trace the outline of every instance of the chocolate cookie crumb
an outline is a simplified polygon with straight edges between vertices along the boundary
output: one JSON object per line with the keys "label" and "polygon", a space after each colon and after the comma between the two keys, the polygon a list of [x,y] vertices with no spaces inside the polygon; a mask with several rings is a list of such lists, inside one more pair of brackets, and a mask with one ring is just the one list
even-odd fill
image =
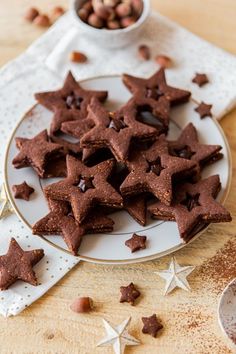
{"label": "chocolate cookie crumb", "polygon": [[209,82],[208,78],[206,74],[202,74],[196,73],[195,77],[192,80],[192,82],[197,84],[200,88],[201,87],[207,83]]}
{"label": "chocolate cookie crumb", "polygon": [[156,314],[151,315],[153,316],[147,317],[142,317],[143,326],[142,331],[145,334],[149,334],[154,337],[156,337],[158,332],[163,328],[163,326],[157,318]]}
{"label": "chocolate cookie crumb", "polygon": [[203,102],[201,102],[194,110],[199,114],[201,119],[202,119],[206,117],[212,117],[212,111],[211,113],[212,106],[211,104],[207,104]]}
{"label": "chocolate cookie crumb", "polygon": [[131,303],[129,304],[134,305],[135,300],[140,296],[140,293],[136,288],[132,282],[127,286],[121,286],[120,289],[121,294],[120,301],[121,303],[126,302]]}
{"label": "chocolate cookie crumb", "polygon": [[21,184],[17,185],[13,185],[12,188],[14,195],[15,198],[18,199],[23,199],[27,201],[29,201],[30,195],[34,192],[34,188],[30,187],[25,181]]}
{"label": "chocolate cookie crumb", "polygon": [[145,236],[140,236],[134,233],[131,238],[125,241],[125,245],[130,248],[132,253],[133,253],[139,250],[147,248],[146,247],[146,243],[147,237]]}

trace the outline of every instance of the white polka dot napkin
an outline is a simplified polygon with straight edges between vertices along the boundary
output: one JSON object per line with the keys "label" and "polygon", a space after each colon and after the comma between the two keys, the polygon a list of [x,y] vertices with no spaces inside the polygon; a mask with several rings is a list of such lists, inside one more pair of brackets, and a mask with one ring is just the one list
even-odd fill
{"label": "white polka dot napkin", "polygon": [[[17,282],[6,291],[0,291],[0,314],[6,317],[17,314],[40,297],[57,282],[75,265],[79,262],[78,258],[57,249],[41,239],[40,237],[32,235],[30,230],[20,221],[16,215],[12,214],[4,219],[0,220],[0,255],[6,254],[11,237],[14,237],[21,247],[25,250],[30,250],[40,248],[44,248],[45,256],[34,268],[38,281],[40,285],[35,287],[21,281]],[[4,149],[11,133],[16,123],[22,116],[34,103],[33,93],[37,91],[44,90],[46,81],[48,90],[59,86],[60,81],[55,75],[50,73],[44,66],[40,66],[28,55],[24,55],[11,63],[0,72],[0,134],[1,138],[0,161],[1,165],[0,174],[0,186],[3,181]],[[8,71],[12,77],[7,76]]]}
{"label": "white polka dot napkin", "polygon": [[[76,28],[69,13],[65,15],[23,54],[0,70],[0,135],[1,139],[0,158],[0,183],[3,183],[4,150],[10,135],[16,123],[29,108],[35,103],[33,93],[41,90],[45,91],[59,87],[67,71],[71,69],[78,79],[83,79],[100,75],[120,74],[126,72],[143,76],[149,76],[157,69],[157,65],[154,61],[142,62],[137,58],[137,48],[140,43],[147,43],[151,47],[153,55],[164,54],[173,58],[175,66],[166,73],[170,84],[191,90],[194,98],[213,104],[213,112],[216,118],[220,118],[236,105],[236,57],[216,47],[197,37],[178,25],[157,14],[152,14],[141,36],[137,42],[122,50],[105,50],[88,41],[85,35]],[[0,221],[0,254],[6,253],[11,236],[15,237],[20,246],[25,249],[44,248],[45,256],[35,267],[36,272],[40,285],[35,287],[19,281],[12,286],[9,290],[0,292],[0,313],[4,316],[16,315],[26,307],[41,296],[68,272],[70,268],[79,262],[78,258],[69,255],[53,247],[38,237],[31,234],[29,230],[14,214]],[[71,50],[78,50],[83,51],[89,56],[89,62],[81,65],[70,63],[67,58]],[[210,83],[201,88],[191,82],[196,72],[206,73],[210,79]]]}

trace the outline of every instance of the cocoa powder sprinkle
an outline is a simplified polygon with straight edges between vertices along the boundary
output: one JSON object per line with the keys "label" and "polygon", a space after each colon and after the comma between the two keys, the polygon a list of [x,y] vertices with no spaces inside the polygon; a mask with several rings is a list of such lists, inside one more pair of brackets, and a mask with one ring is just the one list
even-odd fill
{"label": "cocoa powder sprinkle", "polygon": [[236,240],[229,240],[224,246],[224,247],[217,252],[213,257],[208,260],[200,267],[198,271],[198,275],[205,281],[213,282],[213,287],[217,292],[221,292],[226,285],[230,281],[236,277],[236,269],[235,265],[236,255]]}

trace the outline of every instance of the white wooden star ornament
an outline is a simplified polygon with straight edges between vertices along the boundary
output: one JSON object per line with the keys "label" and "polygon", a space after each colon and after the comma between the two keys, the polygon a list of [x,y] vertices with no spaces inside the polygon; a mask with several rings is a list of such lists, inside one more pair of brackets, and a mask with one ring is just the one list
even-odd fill
{"label": "white wooden star ornament", "polygon": [[106,337],[103,338],[97,345],[98,347],[103,346],[113,346],[113,351],[114,349],[115,354],[123,354],[126,346],[130,346],[139,345],[140,341],[135,338],[128,333],[127,327],[128,327],[131,320],[131,317],[129,317],[120,324],[117,326],[112,326],[109,322],[104,319],[103,320],[104,325],[106,332]]}
{"label": "white wooden star ornament", "polygon": [[4,182],[1,187],[0,198],[0,219],[2,219],[6,217],[12,213],[14,212],[14,210],[8,198],[5,187]]}
{"label": "white wooden star ornament", "polygon": [[183,267],[178,264],[174,256],[172,258],[168,269],[163,271],[155,272],[157,274],[161,277],[166,280],[166,284],[165,288],[164,295],[168,294],[177,287],[181,288],[187,291],[191,290],[190,286],[187,280],[187,276],[196,268],[193,266],[183,266]]}

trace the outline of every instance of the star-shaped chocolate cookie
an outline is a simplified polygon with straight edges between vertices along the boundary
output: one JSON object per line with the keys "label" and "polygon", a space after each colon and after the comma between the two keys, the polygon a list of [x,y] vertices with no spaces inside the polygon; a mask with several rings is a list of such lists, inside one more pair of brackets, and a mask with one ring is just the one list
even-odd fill
{"label": "star-shaped chocolate cookie", "polygon": [[[140,224],[140,225],[145,226],[146,222],[146,207],[148,195],[144,193],[137,196],[133,196],[129,198],[124,198],[123,203],[123,209],[128,212],[133,219]],[[128,172],[124,165],[122,169],[120,165],[117,165],[117,169],[113,171],[113,173],[111,177],[110,176],[110,181],[112,185],[116,190],[117,191],[119,191],[120,187],[120,186],[126,177],[128,173]],[[105,213],[108,214],[115,212],[116,210],[109,208],[105,208]]]}
{"label": "star-shaped chocolate cookie", "polygon": [[37,279],[33,267],[35,265],[42,259],[44,255],[44,251],[41,249],[37,249],[29,251],[24,251],[19,245],[13,237],[11,240],[7,254],[0,256],[0,289],[5,290],[18,280],[21,280],[35,286],[37,283]]}
{"label": "star-shaped chocolate cookie", "polygon": [[56,91],[37,93],[35,95],[36,100],[41,104],[50,110],[54,112],[54,116],[51,125],[51,133],[55,133],[59,131],[63,122],[68,121],[85,118],[87,114],[87,108],[90,101],[92,97],[96,97],[99,100],[104,102],[107,97],[107,91],[98,91],[86,90],[82,88],[79,84],[74,78],[71,72],[69,72],[65,80],[64,84],[62,88]]}
{"label": "star-shaped chocolate cookie", "polygon": [[133,253],[139,250],[147,248],[146,247],[146,243],[147,237],[142,235],[143,236],[138,235],[134,233],[131,238],[125,241],[125,245],[130,248],[132,253]]}
{"label": "star-shaped chocolate cookie", "polygon": [[88,108],[88,118],[94,120],[95,126],[81,138],[81,146],[85,148],[98,148],[96,149],[107,147],[111,150],[113,154],[118,161],[125,161],[128,157],[130,145],[133,140],[138,140],[140,141],[153,139],[157,135],[157,131],[155,128],[139,122],[135,120],[136,110],[133,105],[127,104],[117,111],[113,112],[109,112],[101,105],[97,99],[93,98]]}
{"label": "star-shaped chocolate cookie", "polygon": [[199,142],[197,130],[192,123],[189,123],[183,130],[177,140],[168,142],[169,150],[171,155],[191,160],[196,162],[198,170],[198,173],[205,166],[221,159],[224,155],[219,151],[223,148],[219,145],[214,145],[202,144]]}
{"label": "star-shaped chocolate cookie", "polygon": [[[61,127],[61,131],[76,138],[80,140],[84,134],[94,127],[95,123],[89,116],[82,120],[80,120],[70,121],[62,123]],[[82,155],[82,161],[86,161],[97,152],[97,150],[93,148],[82,149],[81,147]]]}
{"label": "star-shaped chocolate cookie", "polygon": [[140,292],[136,289],[135,285],[131,282],[128,286],[121,286],[120,289],[121,294],[120,301],[121,303],[126,302],[131,303],[129,304],[134,305],[136,299],[140,296]]}
{"label": "star-shaped chocolate cookie", "polygon": [[81,137],[91,129],[93,128],[95,124],[94,121],[89,117],[87,117],[82,120],[78,120],[72,121],[63,122],[61,126],[61,131],[72,136],[76,138],[81,139]]}
{"label": "star-shaped chocolate cookie", "polygon": [[192,80],[192,82],[197,84],[200,87],[204,85],[209,82],[207,75],[205,74],[196,73],[195,77]]}
{"label": "star-shaped chocolate cookie", "polygon": [[149,334],[154,337],[156,337],[158,332],[163,328],[163,326],[157,318],[156,314],[151,315],[153,316],[147,317],[142,317],[143,326],[142,331],[145,334]]}
{"label": "star-shaped chocolate cookie", "polygon": [[170,106],[176,105],[178,104],[187,102],[191,96],[190,92],[169,86],[166,81],[165,72],[163,68],[162,68],[153,75],[147,79],[136,77],[126,74],[123,75],[123,82],[133,95],[133,99],[141,111],[151,111],[153,115],[163,123],[163,127],[167,129],[169,122],[169,116]]}
{"label": "star-shaped chocolate cookie", "polygon": [[108,206],[121,208],[123,204],[122,198],[118,192],[111,186],[107,180],[111,173],[114,166],[114,160],[108,160],[92,167],[87,167],[79,160],[67,154],[67,178],[58,182],[47,186],[44,190],[46,197],[52,199],[66,201],[70,202],[75,219],[80,223],[85,219],[92,207],[98,204]]}
{"label": "star-shaped chocolate cookie", "polygon": [[49,160],[56,158],[61,155],[63,150],[61,145],[49,142],[49,138],[46,130],[44,130],[31,139],[23,138],[16,138],[16,146],[20,151],[16,157],[11,161],[16,169],[32,166],[31,167],[35,170],[39,177],[44,178],[46,170],[46,166]]}
{"label": "star-shaped chocolate cookie", "polygon": [[34,188],[30,187],[24,180],[24,182],[18,185],[14,185],[12,186],[12,190],[14,194],[14,198],[19,199],[23,199],[27,201],[29,201],[30,197],[30,195],[34,192]]}
{"label": "star-shaped chocolate cookie", "polygon": [[129,105],[133,105],[136,109],[135,119],[140,122],[155,127],[157,130],[158,135],[163,133],[167,133],[169,125],[170,109],[170,103],[163,95],[158,100],[158,101],[152,98],[146,97],[140,94],[141,95],[136,95],[129,100],[127,104]]}
{"label": "star-shaped chocolate cookie", "polygon": [[44,180],[45,178],[49,178],[66,177],[67,175],[66,160],[66,156],[62,155],[62,156],[54,158],[53,158],[49,161],[48,162],[45,167],[45,172],[43,176]]}
{"label": "star-shaped chocolate cookie", "polygon": [[62,151],[62,153],[58,156],[49,160],[46,164],[45,169],[44,178],[48,178],[65,177],[67,176],[66,159],[66,154],[70,154],[76,157],[81,157],[82,155],[82,149],[79,142],[70,142],[60,137],[59,137],[52,135],[50,137],[50,141],[57,144],[61,145]]}
{"label": "star-shaped chocolate cookie", "polygon": [[140,195],[131,197],[132,198],[128,198],[124,199],[124,209],[131,215],[133,219],[141,225],[144,226],[146,225],[146,201],[147,197],[145,194],[141,195],[143,194]]}
{"label": "star-shaped chocolate cookie", "polygon": [[134,95],[139,94],[145,95],[150,97],[156,100],[163,96],[173,105],[184,103],[188,101],[191,95],[192,94],[188,91],[169,86],[166,81],[165,70],[161,68],[149,78],[145,79],[136,77],[126,74],[123,75],[123,81],[126,86]]}
{"label": "star-shaped chocolate cookie", "polygon": [[177,186],[174,195],[172,206],[167,206],[159,201],[148,207],[148,209],[152,216],[154,218],[166,220],[175,220],[178,225],[180,235],[186,242],[193,236],[195,231],[206,224],[213,222],[226,222],[231,221],[230,213],[218,202],[215,199],[221,187],[220,180],[218,175],[214,175],[198,182],[194,184],[186,183]]}
{"label": "star-shaped chocolate cookie", "polygon": [[81,225],[77,223],[74,218],[68,203],[63,201],[58,201],[49,199],[49,204],[50,212],[44,217],[37,222],[33,227],[33,234],[40,235],[62,235],[63,238],[68,248],[73,255],[77,256],[78,252],[83,236],[88,233],[103,233],[112,231],[114,223],[111,219],[98,213],[95,213],[88,217]]}
{"label": "star-shaped chocolate cookie", "polygon": [[185,175],[189,175],[195,171],[196,163],[193,161],[170,156],[168,152],[168,146],[164,135],[161,135],[151,147],[143,151],[135,151],[127,162],[127,165],[130,172],[120,187],[121,194],[125,196],[138,194],[146,192],[151,193],[164,203],[168,205],[172,202],[172,179]]}
{"label": "star-shaped chocolate cookie", "polygon": [[77,156],[81,154],[82,152],[82,150],[80,146],[79,140],[76,142],[72,142],[64,139],[64,138],[52,135],[50,137],[50,141],[54,143],[58,144],[62,146],[64,155],[71,154]]}
{"label": "star-shaped chocolate cookie", "polygon": [[199,114],[201,119],[202,119],[206,117],[212,117],[212,111],[211,113],[212,106],[211,104],[207,104],[203,102],[201,102],[194,110]]}

